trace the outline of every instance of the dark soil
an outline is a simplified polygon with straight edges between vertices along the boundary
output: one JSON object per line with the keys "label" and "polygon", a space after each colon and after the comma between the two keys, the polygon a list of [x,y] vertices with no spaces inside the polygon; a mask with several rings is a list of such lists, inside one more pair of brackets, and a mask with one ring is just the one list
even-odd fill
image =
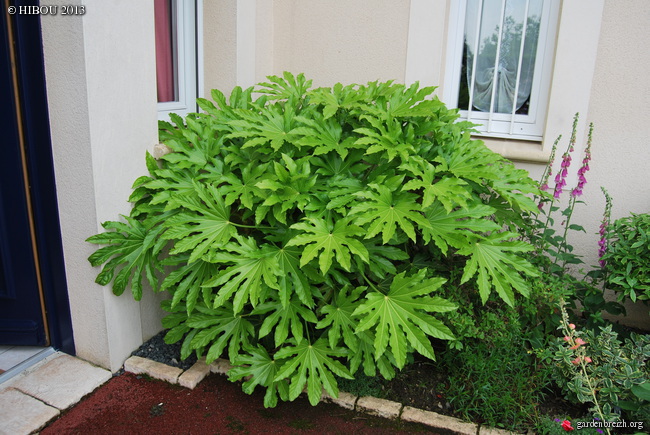
{"label": "dark soil", "polygon": [[[340,389],[360,396],[369,395],[394,401],[413,407],[463,419],[463,416],[456,412],[445,396],[448,375],[441,370],[441,366],[427,359],[416,356],[414,361],[399,372],[393,380],[387,381],[379,377],[366,377],[360,371],[356,373],[354,381],[338,379]],[[165,330],[145,343],[132,354],[186,370],[192,366],[197,359],[194,353],[184,361],[180,359],[180,351],[181,343],[171,344],[166,344],[163,339]],[[579,416],[585,414],[586,408],[576,406],[565,401],[561,397],[550,395],[546,401],[539,406],[540,411],[550,416],[567,415]],[[234,388],[241,388],[240,384],[235,384]]]}
{"label": "dark soil", "polygon": [[321,403],[317,406],[311,406],[306,398],[300,397],[293,402],[280,402],[276,408],[266,409],[263,405],[263,393],[260,389],[250,396],[242,392],[240,385],[228,382],[224,376],[211,374],[193,390],[142,376],[125,373],[115,377],[68,411],[43,430],[42,434],[264,434],[342,434],[449,433],[423,426],[378,418],[346,410],[334,404]]}
{"label": "dark soil", "polygon": [[180,368],[184,370],[190,369],[197,360],[196,356],[193,352],[187,359],[183,360],[180,359],[182,340],[173,344],[168,344],[164,342],[164,337],[167,331],[162,331],[146,342],[131,354],[133,356],[138,356],[162,363],[171,366]]}

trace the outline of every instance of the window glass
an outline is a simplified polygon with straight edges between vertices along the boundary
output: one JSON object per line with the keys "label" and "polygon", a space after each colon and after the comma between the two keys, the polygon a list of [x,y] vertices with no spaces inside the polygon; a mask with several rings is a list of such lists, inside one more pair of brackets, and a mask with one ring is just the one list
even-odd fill
{"label": "window glass", "polygon": [[157,92],[158,102],[164,102],[177,101],[178,97],[175,69],[177,64],[174,47],[175,33],[174,12],[172,0],[155,0],[154,6],[155,18],[156,65]]}
{"label": "window glass", "polygon": [[158,112],[158,119],[163,120],[168,120],[171,113],[183,116],[197,111],[196,99],[198,95],[197,87],[200,61],[197,54],[197,49],[199,45],[199,36],[197,32],[198,10],[196,0],[155,0],[154,7],[156,50],[156,69]]}
{"label": "window glass", "polygon": [[463,62],[459,90],[459,108],[469,111],[471,99],[471,109],[485,112],[528,114],[534,75],[542,10],[542,0],[484,0],[468,0],[466,12],[462,62]]}

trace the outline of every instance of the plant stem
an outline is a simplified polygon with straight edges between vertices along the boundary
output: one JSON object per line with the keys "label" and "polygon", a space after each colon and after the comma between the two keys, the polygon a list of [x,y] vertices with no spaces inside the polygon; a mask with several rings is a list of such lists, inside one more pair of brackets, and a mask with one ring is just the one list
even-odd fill
{"label": "plant stem", "polygon": [[[563,249],[567,249],[568,246],[567,241],[567,235],[570,224],[571,219],[574,209],[576,200],[576,196],[571,196],[569,206],[568,205],[569,212],[566,220],[566,224],[564,228],[564,232],[562,237],[562,241],[558,249],[558,256],[560,255]],[[562,264],[562,269],[564,269],[566,265],[566,257]]]}

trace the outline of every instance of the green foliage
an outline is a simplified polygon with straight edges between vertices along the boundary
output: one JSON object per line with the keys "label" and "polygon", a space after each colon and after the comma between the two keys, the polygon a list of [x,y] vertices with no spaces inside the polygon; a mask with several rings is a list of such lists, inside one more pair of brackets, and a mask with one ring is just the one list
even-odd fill
{"label": "green foliage", "polygon": [[[573,325],[568,324],[565,316],[564,327],[564,337],[558,339],[546,350],[540,353],[554,368],[556,374],[555,379],[567,397],[582,403],[591,403],[594,415],[606,421],[617,421],[621,419],[635,420],[637,416],[647,411],[650,404],[650,370],[647,363],[650,358],[650,335],[638,335],[633,333],[623,341],[619,339],[618,334],[612,330],[612,324],[601,328],[597,333],[592,330],[581,331]],[[622,418],[621,410],[625,413]]]}
{"label": "green foliage", "polygon": [[[555,186],[551,192],[548,184],[553,171],[553,165],[558,145],[563,136],[559,136],[553,145],[549,162],[540,181],[540,192],[535,197],[540,213],[526,214],[520,228],[522,239],[532,244],[535,249],[528,254],[528,260],[540,270],[539,281],[552,292],[561,295],[561,299],[567,301],[572,308],[576,308],[575,302],[579,302],[589,328],[595,328],[606,323],[602,316],[604,312],[614,315],[625,314],[625,309],[620,303],[605,300],[602,288],[597,288],[603,272],[598,268],[584,274],[583,270],[577,268],[585,264],[581,256],[575,253],[569,239],[570,231],[586,232],[582,226],[572,222],[573,213],[577,205],[585,205],[578,198],[582,195],[591,158],[591,148],[593,132],[593,123],[590,126],[582,164],[576,171],[578,182],[570,192],[566,207],[561,209],[559,200],[563,193],[576,144],[576,140],[579,115],[575,114],[570,139],[555,178]],[[544,329],[550,335],[558,321],[548,318],[544,323]],[[611,199],[602,186],[607,198],[606,216],[608,216],[611,205]],[[556,219],[560,221],[558,226]]]}
{"label": "green foliage", "polygon": [[618,292],[618,300],[623,301],[626,297],[635,302],[639,300],[646,301],[650,300],[650,214],[630,214],[632,215],[616,220],[608,231],[608,245],[607,250],[602,259],[605,263],[606,282],[608,287]]}
{"label": "green foliage", "polygon": [[[89,242],[107,244],[89,258],[94,266],[106,263],[97,281],[107,285],[120,267],[112,288],[119,295],[130,281],[135,299],[140,299],[143,275],[155,291],[168,291],[172,298],[162,306],[171,314],[163,320],[169,342],[182,341],[183,357],[195,352],[211,361],[225,352],[235,367],[230,375],[233,380],[247,379],[242,386],[249,394],[258,385],[266,388],[265,406],[274,406],[278,400],[293,400],[306,386],[310,402],[317,403],[323,388],[334,396],[338,390],[334,376],[349,378],[361,367],[365,375],[392,378],[415,351],[433,359],[435,342],[455,338],[442,319],[457,308],[455,304],[438,295],[447,285],[436,262],[449,259],[466,288],[478,288],[483,303],[493,294],[514,306],[516,294],[529,295],[528,281],[538,273],[521,255],[533,247],[515,239],[520,216],[537,210],[528,194],[536,192],[535,183],[509,162],[470,137],[472,124],[457,121],[458,113],[431,96],[435,89],[384,82],[313,89],[303,75],[285,74],[251,89],[234,88],[228,100],[218,89],[212,92],[214,103],[200,98],[198,102],[204,113],[160,123],[160,140],[174,151],[157,162],[147,155],[148,175],[137,179],[130,199],[135,206],[125,223],[107,223],[107,232],[90,238]],[[159,284],[155,273],[164,271],[165,277]]]}
{"label": "green foliage", "polygon": [[540,365],[527,344],[527,333],[522,327],[518,314],[508,306],[488,311],[479,316],[477,326],[483,334],[480,340],[472,339],[466,341],[462,350],[456,352],[446,351],[441,358],[449,374],[449,385],[444,395],[459,416],[472,421],[480,421],[489,426],[519,431],[529,428],[538,415],[538,404],[542,402],[552,383],[550,370]]}

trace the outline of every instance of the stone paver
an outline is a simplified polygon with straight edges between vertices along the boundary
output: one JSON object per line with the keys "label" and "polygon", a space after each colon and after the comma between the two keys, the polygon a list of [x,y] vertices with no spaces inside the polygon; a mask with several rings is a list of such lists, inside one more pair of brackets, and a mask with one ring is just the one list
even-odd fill
{"label": "stone paver", "polygon": [[216,373],[224,375],[227,375],[229,370],[233,367],[232,366],[228,360],[223,359],[219,358],[212,362],[210,366],[211,370],[212,373]]}
{"label": "stone paver", "polygon": [[479,429],[479,435],[507,435],[516,434],[516,432],[507,431],[507,430],[500,429],[489,427],[485,427],[481,426]]}
{"label": "stone paver", "polygon": [[60,413],[58,409],[49,406],[38,400],[12,388],[8,388],[0,392],[0,435],[6,435],[27,434],[39,430]]}
{"label": "stone paver", "polygon": [[81,398],[88,394],[107,381],[112,377],[110,371],[94,366],[89,363],[77,358],[62,353],[47,361],[25,376],[12,383],[12,387],[40,400],[51,406],[63,410],[78,402]]}
{"label": "stone paver", "polygon": [[366,396],[359,398],[356,404],[357,411],[363,411],[370,414],[389,419],[396,419],[399,415],[402,408],[402,404],[384,399],[381,399],[369,396]]}
{"label": "stone paver", "polygon": [[354,410],[356,402],[358,397],[352,394],[346,392],[340,391],[338,395],[338,398],[334,398],[326,392],[323,393],[322,398],[324,401],[333,403],[337,405],[350,410]]}
{"label": "stone paver", "polygon": [[434,412],[422,410],[408,406],[405,406],[400,418],[404,421],[419,423],[434,427],[447,429],[461,434],[476,435],[478,428],[476,424],[468,423],[456,418],[442,415]]}
{"label": "stone paver", "polygon": [[144,358],[136,356],[132,356],[125,361],[124,366],[125,371],[137,374],[146,374],[154,378],[174,384],[178,383],[178,378],[183,372],[183,370],[179,368],[170,366]]}
{"label": "stone paver", "polygon": [[210,372],[210,366],[206,364],[205,359],[203,358],[198,361],[188,370],[181,374],[178,380],[179,385],[190,389],[194,389],[198,383],[202,381]]}

